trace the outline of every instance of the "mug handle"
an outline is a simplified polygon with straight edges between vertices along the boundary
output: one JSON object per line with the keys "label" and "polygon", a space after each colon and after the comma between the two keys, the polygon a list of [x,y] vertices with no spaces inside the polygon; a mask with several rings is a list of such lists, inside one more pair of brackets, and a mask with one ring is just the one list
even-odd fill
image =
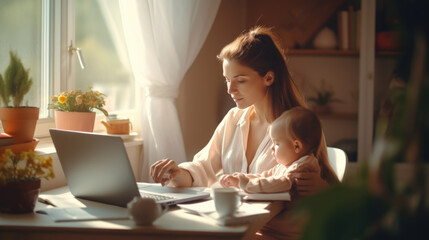
{"label": "mug handle", "polygon": [[237,199],[237,209],[243,204],[243,200],[244,196],[242,196],[239,194],[236,195]]}
{"label": "mug handle", "polygon": [[168,211],[169,210],[169,206],[165,204],[160,204],[162,211],[161,210],[161,215],[162,215]]}

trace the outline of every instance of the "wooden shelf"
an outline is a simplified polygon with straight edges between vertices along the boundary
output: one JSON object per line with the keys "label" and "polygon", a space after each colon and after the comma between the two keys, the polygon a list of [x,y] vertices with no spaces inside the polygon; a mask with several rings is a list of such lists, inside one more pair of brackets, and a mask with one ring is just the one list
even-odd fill
{"label": "wooden shelf", "polygon": [[326,49],[288,49],[290,50],[286,52],[286,55],[322,55],[329,56],[327,55],[342,56],[357,56],[359,55],[359,51],[351,50],[346,50]]}
{"label": "wooden shelf", "polygon": [[328,119],[348,120],[357,120],[358,118],[358,117],[357,113],[333,113],[329,114],[324,114],[322,115],[318,114],[318,116],[321,120]]}
{"label": "wooden shelf", "polygon": [[[305,56],[312,56],[310,55],[319,56],[359,56],[359,51],[357,50],[347,50],[327,49],[290,49],[286,51],[286,55]],[[406,52],[398,51],[377,51],[376,54],[378,56],[398,56],[406,54],[404,53]]]}

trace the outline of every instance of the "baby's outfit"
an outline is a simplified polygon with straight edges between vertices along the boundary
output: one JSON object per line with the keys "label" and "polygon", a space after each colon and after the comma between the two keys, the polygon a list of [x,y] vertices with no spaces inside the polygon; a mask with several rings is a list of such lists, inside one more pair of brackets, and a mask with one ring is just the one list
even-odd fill
{"label": "baby's outfit", "polygon": [[299,172],[315,172],[320,174],[320,167],[317,159],[311,154],[302,157],[294,162],[288,167],[282,164],[278,164],[272,168],[259,174],[254,174],[234,173],[233,175],[239,177],[239,187],[246,192],[251,193],[267,193],[286,192],[290,190],[294,181],[290,177],[292,173]]}

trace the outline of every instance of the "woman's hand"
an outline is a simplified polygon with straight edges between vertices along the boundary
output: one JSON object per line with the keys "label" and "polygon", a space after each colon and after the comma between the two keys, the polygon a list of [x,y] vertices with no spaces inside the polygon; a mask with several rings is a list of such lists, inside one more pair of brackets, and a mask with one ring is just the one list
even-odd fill
{"label": "woman's hand", "polygon": [[312,195],[318,191],[323,189],[329,186],[329,184],[321,178],[319,173],[311,172],[298,172],[291,174],[291,179],[295,180],[296,185],[296,189],[298,193],[298,195],[303,196],[307,196]]}
{"label": "woman's hand", "polygon": [[239,178],[235,176],[227,174],[223,175],[222,175],[219,181],[222,186],[225,187],[238,187],[239,183]]}
{"label": "woman's hand", "polygon": [[162,186],[166,185],[174,187],[190,187],[192,184],[192,178],[190,173],[186,170],[179,167],[175,162],[175,161],[167,158],[167,159],[160,160],[154,163],[151,167],[150,173],[153,180],[157,183],[161,183]]}

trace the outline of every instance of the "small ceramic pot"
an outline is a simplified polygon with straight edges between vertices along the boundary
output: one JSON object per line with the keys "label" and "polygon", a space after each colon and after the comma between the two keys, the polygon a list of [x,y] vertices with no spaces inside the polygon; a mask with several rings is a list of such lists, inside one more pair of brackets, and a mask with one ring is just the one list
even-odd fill
{"label": "small ceramic pot", "polygon": [[337,46],[337,38],[333,30],[329,28],[325,27],[318,33],[314,39],[313,44],[313,46],[317,49],[335,49]]}
{"label": "small ceramic pot", "polygon": [[109,118],[105,120],[101,120],[101,122],[106,128],[106,132],[109,134],[129,134],[131,125],[130,121],[128,118],[114,119],[109,119]]}

